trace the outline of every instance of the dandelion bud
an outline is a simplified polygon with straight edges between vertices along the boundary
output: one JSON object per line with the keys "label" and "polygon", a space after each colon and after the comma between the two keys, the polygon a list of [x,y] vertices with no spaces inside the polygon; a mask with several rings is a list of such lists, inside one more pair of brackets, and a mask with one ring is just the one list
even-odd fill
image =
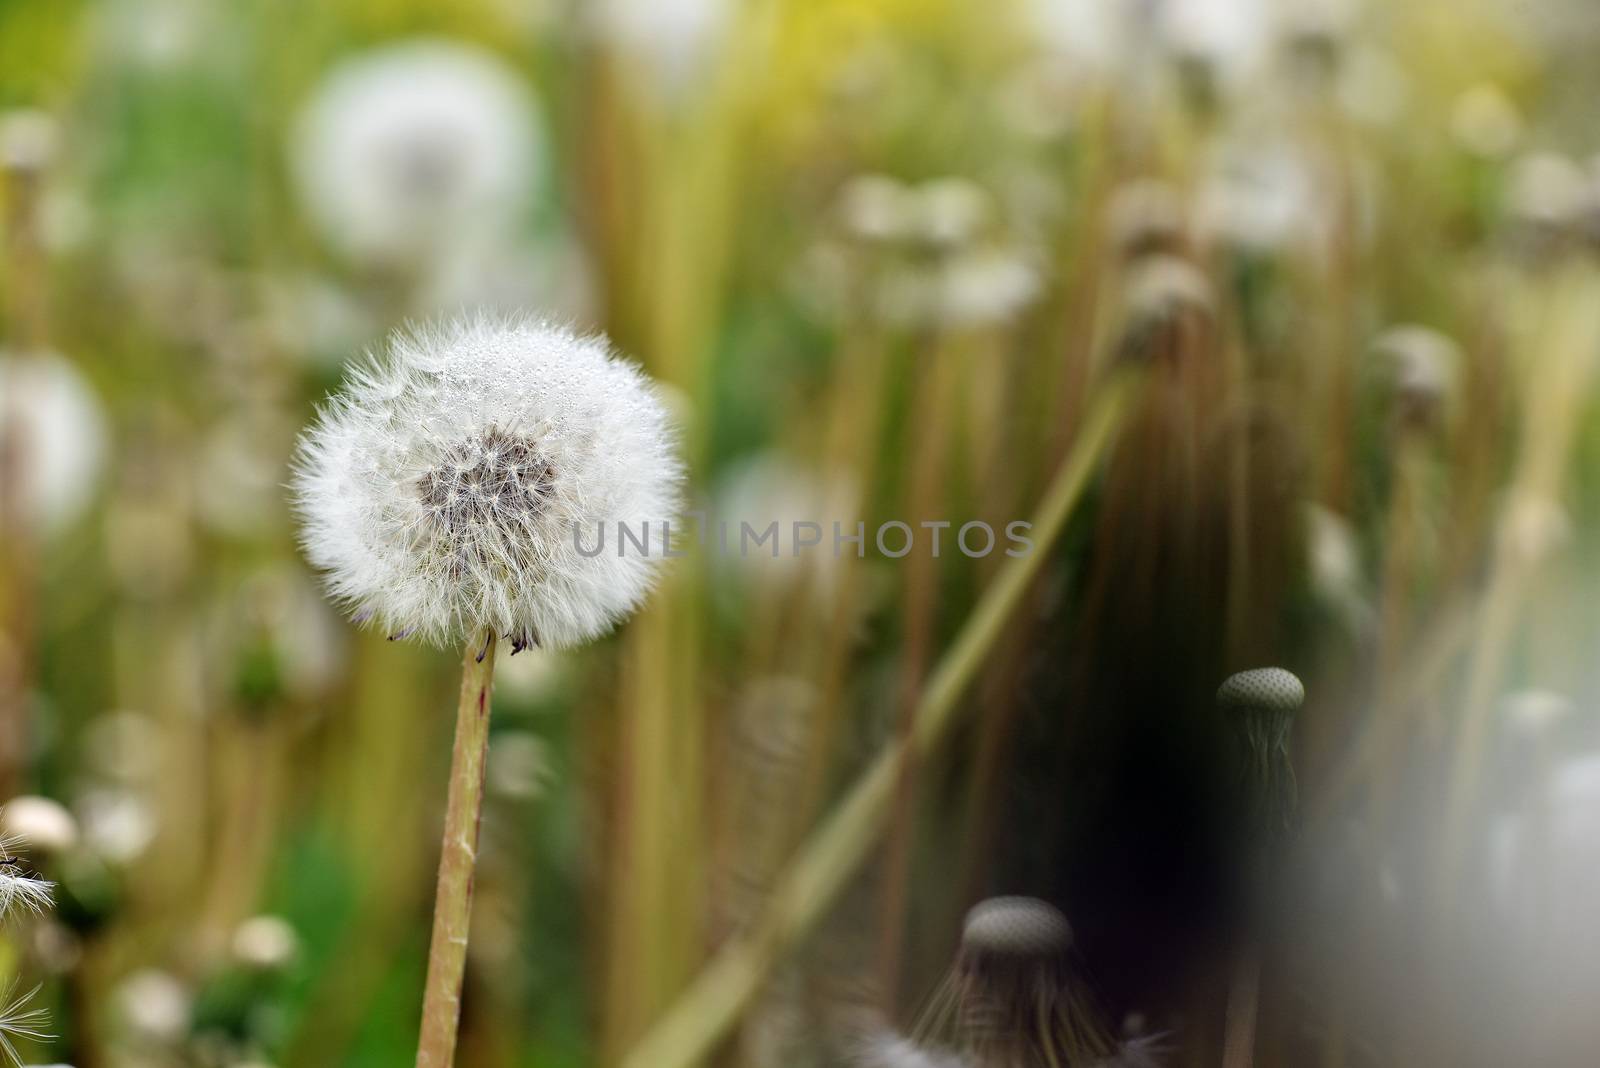
{"label": "dandelion bud", "polygon": [[301,439],[293,487],[307,556],[324,571],[330,594],[361,621],[371,620],[392,636],[458,644],[487,628],[510,637],[514,650],[533,645],[564,647],[598,636],[637,605],[653,582],[676,510],[681,471],[667,414],[647,379],[599,338],[580,336],[545,322],[476,318],[393,336],[386,350],[359,367]]}

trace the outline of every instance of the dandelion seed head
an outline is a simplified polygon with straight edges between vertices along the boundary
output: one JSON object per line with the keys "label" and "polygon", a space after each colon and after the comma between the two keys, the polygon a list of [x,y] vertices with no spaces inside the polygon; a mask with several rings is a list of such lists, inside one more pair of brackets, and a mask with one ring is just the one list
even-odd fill
{"label": "dandelion seed head", "polygon": [[1425,423],[1432,420],[1448,397],[1462,359],[1458,346],[1448,337],[1427,327],[1408,324],[1389,328],[1373,342],[1373,352],[1387,363],[1386,371],[1405,416],[1413,421]]}
{"label": "dandelion seed head", "polygon": [[530,92],[517,74],[491,53],[455,41],[418,40],[353,57],[334,68],[302,111],[289,148],[294,175],[308,210],[334,247],[360,262],[414,262],[448,250],[453,244],[493,234],[516,221],[530,199],[542,150],[542,131]]}
{"label": "dandelion seed head", "polygon": [[183,983],[169,973],[155,969],[145,969],[128,976],[116,990],[116,1002],[126,1025],[143,1039],[159,1043],[176,1043],[188,1033],[192,1016],[192,996]]}
{"label": "dandelion seed head", "polygon": [[79,838],[77,822],[65,806],[50,798],[29,795],[12,798],[0,811],[0,840],[22,849],[46,853],[59,853],[74,848]]}
{"label": "dandelion seed head", "polygon": [[0,441],[17,450],[12,462],[20,495],[21,513],[32,529],[46,533],[58,530],[82,515],[94,497],[105,456],[108,433],[103,409],[91,385],[70,361],[51,352],[26,355],[0,354]]}
{"label": "dandelion seed head", "polygon": [[0,858],[7,862],[0,865],[0,919],[8,918],[17,912],[39,914],[51,907],[53,883],[38,877],[18,856],[19,839],[8,835],[0,835]]}
{"label": "dandelion seed head", "polygon": [[44,111],[28,108],[20,108],[0,113],[0,165],[9,170],[20,172],[38,172],[48,167],[56,155],[59,142],[59,128],[54,119]]}
{"label": "dandelion seed head", "polygon": [[11,991],[15,989],[14,983],[0,998],[0,1038],[0,1054],[9,1064],[20,1068],[24,1063],[12,1040],[19,1037],[39,1041],[46,1041],[55,1037],[44,1029],[48,1026],[48,1016],[45,1009],[28,1005],[39,991],[37,986],[13,998]]}
{"label": "dandelion seed head", "polygon": [[[307,555],[324,573],[330,594],[359,618],[436,643],[455,643],[484,628],[559,649],[600,635],[639,603],[653,580],[664,549],[665,524],[676,514],[681,473],[668,414],[646,377],[599,338],[583,337],[544,321],[477,317],[395,335],[385,349],[358,368],[301,439],[293,487]],[[618,549],[619,524],[639,536],[648,522],[649,551]]]}
{"label": "dandelion seed head", "polygon": [[234,931],[230,947],[234,958],[248,967],[263,970],[276,970],[285,968],[294,962],[299,953],[299,939],[294,927],[286,920],[276,915],[259,915],[246,920]]}
{"label": "dandelion seed head", "polygon": [[671,97],[682,93],[707,69],[724,37],[736,7],[725,0],[598,0],[583,7],[597,36],[630,60],[629,72],[648,78]]}

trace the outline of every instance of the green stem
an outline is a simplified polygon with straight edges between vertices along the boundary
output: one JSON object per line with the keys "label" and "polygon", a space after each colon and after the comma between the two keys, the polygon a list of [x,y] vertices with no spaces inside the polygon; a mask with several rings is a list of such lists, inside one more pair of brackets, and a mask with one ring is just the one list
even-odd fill
{"label": "green stem", "polygon": [[464,655],[447,806],[437,883],[435,908],[416,1064],[417,1068],[446,1068],[453,1064],[468,939],[487,756],[495,638],[491,631],[482,639],[469,639]]}
{"label": "green stem", "polygon": [[972,613],[923,690],[910,731],[883,750],[823,824],[813,834],[776,885],[765,909],[747,932],[730,940],[622,1061],[623,1068],[689,1068],[704,1059],[735,1024],[783,956],[819,919],[883,833],[903,764],[927,753],[950,732],[959,700],[1047,560],[1131,402],[1137,376],[1125,373],[1110,381],[1087,414],[1073,448],[1056,473],[1030,528],[1034,547],[1026,555],[1010,558]]}

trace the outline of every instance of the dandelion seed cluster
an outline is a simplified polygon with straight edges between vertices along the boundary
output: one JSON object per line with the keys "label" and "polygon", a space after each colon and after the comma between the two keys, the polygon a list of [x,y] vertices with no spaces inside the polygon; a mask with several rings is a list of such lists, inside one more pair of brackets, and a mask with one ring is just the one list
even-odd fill
{"label": "dandelion seed cluster", "polygon": [[307,103],[298,120],[291,145],[291,163],[304,202],[330,242],[355,260],[384,263],[416,260],[466,241],[494,237],[499,229],[514,224],[530,199],[543,149],[542,129],[531,92],[517,74],[491,53],[455,42],[427,39],[406,42],[353,57],[336,67]]}
{"label": "dandelion seed cluster", "polygon": [[[303,437],[297,454],[294,492],[308,557],[325,572],[330,593],[359,619],[436,643],[452,643],[488,627],[510,638],[517,649],[530,643],[562,648],[598,636],[638,604],[652,583],[677,506],[681,471],[669,418],[649,380],[599,337],[585,337],[543,321],[480,317],[395,335],[385,349],[358,367]],[[593,549],[597,528],[619,524],[649,532],[650,551],[621,554]]]}

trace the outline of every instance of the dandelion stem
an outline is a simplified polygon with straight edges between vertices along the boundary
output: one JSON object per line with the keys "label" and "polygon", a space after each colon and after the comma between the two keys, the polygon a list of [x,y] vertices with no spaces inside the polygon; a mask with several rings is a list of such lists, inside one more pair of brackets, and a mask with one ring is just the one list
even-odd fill
{"label": "dandelion stem", "polygon": [[1035,545],[1027,555],[1008,560],[969,617],[922,691],[911,731],[883,750],[809,839],[777,883],[765,907],[747,932],[730,940],[622,1061],[623,1068],[689,1068],[703,1060],[731,1029],[785,953],[809,931],[839,893],[885,829],[903,763],[930,752],[956,722],[961,698],[1012,615],[1022,604],[1127,412],[1139,376],[1131,374],[1112,379],[1089,407],[1073,447],[1057,471],[1035,515],[1030,535]]}
{"label": "dandelion stem", "polygon": [[1222,1068],[1250,1068],[1253,1062],[1260,983],[1260,954],[1253,945],[1247,945],[1240,955],[1230,985],[1224,1027],[1224,1041]]}
{"label": "dandelion stem", "polygon": [[487,756],[495,635],[490,631],[486,643],[477,636],[468,637],[465,647],[451,769],[417,1057],[416,1068],[446,1068],[453,1063],[468,939]]}

